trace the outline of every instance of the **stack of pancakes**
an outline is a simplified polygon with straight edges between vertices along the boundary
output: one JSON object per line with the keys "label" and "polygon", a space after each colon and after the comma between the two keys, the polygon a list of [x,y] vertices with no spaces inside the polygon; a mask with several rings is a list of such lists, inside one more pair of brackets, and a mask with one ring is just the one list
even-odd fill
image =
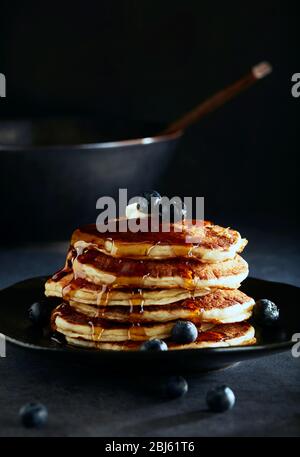
{"label": "stack of pancakes", "polygon": [[[248,274],[248,264],[239,256],[247,242],[237,231],[205,222],[198,227],[191,221],[186,221],[181,232],[176,232],[176,224],[171,224],[171,231],[166,233],[161,224],[155,232],[140,232],[120,231],[118,224],[115,232],[100,233],[94,225],[84,226],[73,233],[64,268],[47,281],[45,289],[46,296],[59,297],[63,300],[52,313],[52,329],[63,334],[69,344],[88,348],[126,350],[138,349],[144,341],[155,338],[164,339],[170,349],[228,346],[250,344],[255,341],[253,327],[246,321],[251,316],[254,300],[237,289]],[[198,338],[192,344],[178,344],[171,339],[172,328],[179,319],[191,321],[198,327]],[[187,242],[188,237],[198,236],[200,241],[196,243]]]}

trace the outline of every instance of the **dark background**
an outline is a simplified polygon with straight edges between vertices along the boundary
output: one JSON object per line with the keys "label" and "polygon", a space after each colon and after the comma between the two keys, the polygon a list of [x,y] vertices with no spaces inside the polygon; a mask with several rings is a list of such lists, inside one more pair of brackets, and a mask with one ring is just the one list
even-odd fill
{"label": "dark background", "polygon": [[[7,76],[7,99],[0,99],[0,117],[7,117],[51,115],[59,113],[76,114],[96,114],[103,118],[108,117],[165,122],[171,121],[223,87],[239,78],[255,64],[263,60],[269,60],[274,68],[273,74],[190,129],[181,141],[174,158],[158,185],[162,194],[186,196],[205,196],[206,217],[225,224],[251,224],[257,227],[283,226],[297,228],[298,204],[297,128],[296,124],[300,101],[291,96],[291,75],[300,70],[296,38],[297,15],[291,2],[284,6],[280,1],[267,1],[246,3],[195,1],[124,1],[74,3],[2,1],[0,25],[0,71]],[[11,192],[20,192],[17,181],[12,188],[2,190],[2,205],[9,205]],[[36,198],[40,198],[38,188]]]}
{"label": "dark background", "polygon": [[[79,2],[20,2],[0,0],[0,70],[7,78],[7,99],[0,99],[0,118],[68,113],[97,114],[103,119],[115,117],[129,119],[169,122],[241,76],[260,60],[269,60],[274,68],[272,75],[189,130],[183,138],[172,161],[157,185],[159,190],[170,195],[205,196],[207,218],[237,228],[250,240],[243,256],[249,262],[251,275],[262,279],[300,285],[300,242],[297,222],[299,205],[298,122],[300,100],[291,96],[291,75],[300,71],[298,44],[298,17],[293,2],[264,1],[256,2],[152,0]],[[185,398],[168,402],[147,392],[147,386],[157,386],[157,372],[147,379],[104,376],[103,370],[99,373],[73,366],[9,345],[7,357],[0,361],[0,435],[7,436],[245,436],[299,436],[299,362],[288,352],[243,363],[232,369],[188,377],[189,393]],[[57,202],[34,215],[32,206],[27,207],[23,197],[27,191],[7,170],[0,150],[0,185],[1,207],[0,242],[5,245],[0,248],[0,288],[31,277],[51,274],[63,265],[71,231],[66,223],[57,223]],[[26,168],[38,203],[43,209],[45,192],[51,193],[56,187],[55,174],[63,172],[54,168],[44,170],[46,182],[41,187],[37,169],[26,164],[27,156],[16,156],[9,164],[9,170]],[[211,415],[205,411],[205,396],[209,388],[227,383],[236,393],[237,403],[233,410],[224,415]],[[46,428],[26,430],[20,426],[17,410],[28,401],[40,401],[49,408],[49,422]],[[44,214],[57,225],[56,236],[66,240],[58,243],[37,243],[45,226]],[[61,205],[65,207],[66,219],[74,203],[66,195],[74,183],[67,181],[61,190]],[[23,208],[26,218],[21,226],[14,226],[15,214]],[[145,163],[145,177],[154,165],[159,173],[161,164]],[[26,230],[26,222],[36,217],[35,231]],[[81,210],[78,206],[76,226],[82,223]],[[79,183],[77,193],[85,194],[87,188]],[[94,222],[96,215],[93,200],[90,220]],[[54,236],[49,224],[48,238]],[[72,156],[68,165],[73,173]]]}

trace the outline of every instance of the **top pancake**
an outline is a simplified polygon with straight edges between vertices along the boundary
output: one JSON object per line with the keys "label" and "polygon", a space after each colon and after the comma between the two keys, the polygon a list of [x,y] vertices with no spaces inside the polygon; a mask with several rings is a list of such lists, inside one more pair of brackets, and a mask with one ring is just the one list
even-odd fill
{"label": "top pancake", "polygon": [[205,263],[212,263],[234,258],[237,253],[241,252],[247,243],[247,239],[242,239],[240,233],[229,228],[224,228],[207,221],[200,222],[200,225],[195,225],[196,221],[186,220],[183,225],[178,223],[170,224],[170,228],[168,232],[164,232],[167,228],[166,224],[161,224],[154,226],[154,231],[150,231],[150,222],[148,222],[148,231],[139,231],[135,233],[131,231],[125,225],[125,232],[120,231],[120,223],[118,220],[115,226],[111,225],[111,230],[104,233],[99,232],[94,224],[86,225],[74,231],[70,244],[80,251],[92,244],[97,249],[101,252],[114,257],[119,257],[139,259],[165,259],[177,257],[193,257]]}

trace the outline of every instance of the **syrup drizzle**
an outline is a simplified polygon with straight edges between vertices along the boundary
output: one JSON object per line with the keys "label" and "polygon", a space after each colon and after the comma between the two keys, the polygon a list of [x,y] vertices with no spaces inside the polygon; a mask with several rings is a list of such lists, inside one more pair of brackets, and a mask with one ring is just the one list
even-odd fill
{"label": "syrup drizzle", "polygon": [[[87,322],[90,328],[92,341],[96,342],[100,342],[105,328],[115,328],[115,323],[105,323],[100,318],[105,318],[106,309],[111,297],[112,289],[119,287],[118,277],[111,285],[102,285],[96,295],[97,310],[94,317],[96,319],[100,319],[99,326],[92,318]],[[65,266],[52,277],[53,281],[58,281],[73,270],[73,262],[79,257],[80,263],[87,263],[97,255],[102,255],[95,244],[82,242],[78,242],[69,249]],[[194,250],[200,244],[189,244],[188,254],[189,260],[184,261],[175,259],[179,267],[180,275],[183,280],[183,288],[189,290],[190,302],[184,305],[191,310],[191,315],[195,310],[195,281],[198,277],[188,268],[190,261],[194,262]],[[148,256],[155,247],[162,244],[169,245],[182,241],[182,233],[173,232],[169,233],[151,233],[148,240],[152,245],[147,247],[144,254]],[[131,289],[131,295],[129,299],[129,314],[135,314],[134,319],[136,319],[137,310],[143,314],[145,301],[142,288],[136,289]],[[131,322],[127,328],[127,340],[140,339],[147,334],[142,326],[141,327],[139,322]],[[63,287],[62,292],[63,301],[68,303],[72,295],[72,291],[78,287],[76,281],[79,277],[74,276],[74,281],[71,280],[68,284]],[[126,265],[126,259],[113,257],[112,262],[118,262],[119,266],[118,270],[122,270],[130,275],[130,265]],[[117,246],[113,238],[110,237],[105,240],[111,242],[110,251],[117,256]],[[143,265],[143,260],[132,260],[140,271],[144,272],[148,265]],[[141,275],[144,284],[147,279],[153,277],[149,271]],[[117,240],[124,238],[128,241],[128,231],[124,234],[118,233]],[[229,238],[230,234],[229,229],[224,229],[222,235]],[[203,310],[198,307],[199,318],[200,324]],[[158,236],[163,240],[154,242],[153,234],[156,240]],[[131,287],[130,283],[124,286]],[[218,336],[210,332],[214,335],[212,339]],[[218,333],[219,340],[221,335]],[[91,264],[95,264],[92,260]],[[130,323],[130,316],[128,320]]]}

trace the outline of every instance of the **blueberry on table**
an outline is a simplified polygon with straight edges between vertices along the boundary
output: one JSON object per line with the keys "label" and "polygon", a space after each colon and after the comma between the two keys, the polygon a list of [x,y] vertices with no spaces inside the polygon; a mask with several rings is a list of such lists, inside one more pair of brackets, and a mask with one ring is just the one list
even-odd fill
{"label": "blueberry on table", "polygon": [[206,399],[207,405],[210,410],[214,412],[223,412],[227,410],[232,409],[235,403],[235,396],[233,391],[229,387],[225,386],[219,386],[215,388],[210,390],[207,394]]}
{"label": "blueberry on table", "polygon": [[168,346],[167,345],[163,340],[157,339],[152,339],[145,342],[141,345],[140,350],[145,351],[157,352],[160,351],[166,351],[168,350]]}
{"label": "blueberry on table", "polygon": [[43,404],[39,403],[28,403],[20,409],[19,413],[22,423],[26,427],[31,428],[35,427],[39,428],[46,424],[48,417],[48,410]]}
{"label": "blueberry on table", "polygon": [[31,322],[35,324],[35,325],[39,325],[41,326],[45,325],[49,322],[50,318],[50,310],[46,303],[41,301],[42,302],[34,302],[30,307],[28,311],[28,316]]}
{"label": "blueberry on table", "polygon": [[173,328],[171,334],[173,342],[174,341],[177,343],[186,344],[194,342],[197,339],[198,335],[198,330],[194,323],[193,323],[189,321],[177,321]]}
{"label": "blueberry on table", "polygon": [[186,394],[188,390],[188,384],[186,380],[181,376],[173,376],[169,378],[168,379],[165,386],[165,392],[167,396],[167,397],[172,398],[172,399],[180,397]]}
{"label": "blueberry on table", "polygon": [[279,316],[279,310],[276,304],[271,301],[267,299],[259,299],[255,304],[253,311],[253,317],[257,323],[263,326],[270,326],[272,325],[278,320]]}
{"label": "blueberry on table", "polygon": [[150,213],[151,211],[151,202],[155,206],[158,204],[161,199],[161,196],[157,191],[153,190],[150,190],[143,192],[141,196],[142,198],[139,202],[139,210],[144,213]]}

